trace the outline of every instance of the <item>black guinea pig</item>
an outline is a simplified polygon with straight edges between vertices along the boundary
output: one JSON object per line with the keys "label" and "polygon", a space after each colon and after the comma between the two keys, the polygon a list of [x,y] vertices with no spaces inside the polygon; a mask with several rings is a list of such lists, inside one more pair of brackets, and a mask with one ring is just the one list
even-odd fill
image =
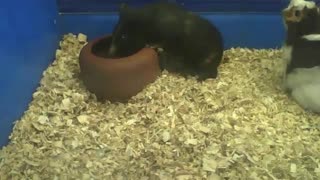
{"label": "black guinea pig", "polygon": [[109,55],[114,56],[128,56],[147,46],[151,46],[156,48],[160,48],[164,51],[160,55],[160,65],[161,69],[169,69],[182,74],[187,72],[187,75],[198,75],[198,80],[204,80],[208,78],[216,78],[218,74],[218,67],[222,60],[224,47],[222,35],[216,27],[206,19],[184,9],[176,4],[164,2],[152,3],[139,8],[135,8],[129,7],[125,4],[120,5],[119,20],[115,28],[112,33],[112,42],[109,49]]}
{"label": "black guinea pig", "polygon": [[283,55],[284,71],[283,69],[284,86],[285,90],[290,93],[293,98],[305,109],[320,113],[320,16],[319,9],[314,2],[301,0],[292,0],[287,8],[282,11],[286,29],[286,38],[283,50]]}

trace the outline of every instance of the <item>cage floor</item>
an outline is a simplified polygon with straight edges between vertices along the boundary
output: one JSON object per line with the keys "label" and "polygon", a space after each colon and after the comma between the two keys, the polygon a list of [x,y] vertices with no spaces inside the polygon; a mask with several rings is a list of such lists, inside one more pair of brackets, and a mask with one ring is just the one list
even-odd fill
{"label": "cage floor", "polygon": [[56,59],[44,73],[39,87],[33,95],[33,100],[24,115],[16,123],[11,136],[11,143],[0,150],[0,179],[151,179],[177,179],[181,180],[196,179],[320,179],[320,117],[315,114],[305,111],[280,89],[281,75],[281,51],[277,49],[261,50],[238,48],[225,50],[225,62],[220,66],[218,79],[198,83],[194,78],[185,78],[165,72],[159,78],[130,100],[129,104],[113,103],[98,103],[93,95],[88,92],[78,78],[79,70],[78,55],[85,41],[82,37],[67,33],[61,42],[56,54]]}

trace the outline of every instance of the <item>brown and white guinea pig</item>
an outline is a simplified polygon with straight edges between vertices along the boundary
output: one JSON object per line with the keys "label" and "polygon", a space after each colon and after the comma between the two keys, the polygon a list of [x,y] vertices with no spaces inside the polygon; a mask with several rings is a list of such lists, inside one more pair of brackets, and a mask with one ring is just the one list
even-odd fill
{"label": "brown and white guinea pig", "polygon": [[196,14],[192,13],[173,3],[165,2],[158,2],[148,4],[140,8],[134,8],[124,4],[120,5],[119,20],[112,34],[113,37],[109,52],[110,56],[127,56],[132,54],[144,47],[149,46],[160,48],[164,51],[160,57],[160,65],[161,69],[175,69],[177,73],[185,71],[191,73],[188,75],[198,75],[198,80],[204,80],[208,78],[215,78],[218,74],[218,67],[222,59],[224,47],[222,36],[218,29],[212,23]]}
{"label": "brown and white guinea pig", "polygon": [[284,72],[283,76],[284,80],[284,87],[287,92],[290,93],[293,98],[302,107],[307,110],[320,113],[320,12],[314,1],[292,0],[287,8],[282,11],[282,14],[286,29],[286,37],[283,49]]}

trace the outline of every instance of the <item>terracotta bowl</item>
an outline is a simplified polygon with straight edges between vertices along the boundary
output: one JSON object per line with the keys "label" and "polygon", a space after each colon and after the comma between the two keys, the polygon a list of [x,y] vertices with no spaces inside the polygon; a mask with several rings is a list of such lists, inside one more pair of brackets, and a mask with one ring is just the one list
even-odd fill
{"label": "terracotta bowl", "polygon": [[161,72],[158,61],[158,56],[155,50],[151,48],[144,48],[131,56],[118,58],[107,58],[106,53],[111,41],[111,35],[106,35],[108,36],[101,37],[89,42],[82,49],[79,56],[80,70],[80,77],[89,91],[95,94],[99,101],[103,101],[108,100],[112,102],[125,102],[144,89],[146,85],[155,81]]}

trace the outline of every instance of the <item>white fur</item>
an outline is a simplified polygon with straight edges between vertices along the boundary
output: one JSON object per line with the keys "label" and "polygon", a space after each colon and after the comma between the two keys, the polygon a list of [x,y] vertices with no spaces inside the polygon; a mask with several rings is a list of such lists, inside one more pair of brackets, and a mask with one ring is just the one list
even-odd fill
{"label": "white fur", "polygon": [[285,84],[286,74],[287,66],[290,64],[291,60],[292,46],[284,45],[282,48],[282,62],[280,66],[281,69],[280,69],[282,76],[283,80],[283,84],[282,88],[285,88]]}
{"label": "white fur", "polygon": [[285,83],[286,88],[291,89],[292,91],[292,96],[303,108],[316,112],[320,113],[320,66],[315,66],[317,67],[309,68],[298,68],[296,69],[292,72],[288,74]]}
{"label": "white fur", "polygon": [[315,8],[316,6],[315,2],[311,1],[297,0],[291,0],[291,1],[286,9],[290,9],[290,8],[294,7],[298,10],[302,10],[305,6],[306,7],[309,9]]}
{"label": "white fur", "polygon": [[294,89],[292,92],[292,97],[305,109],[310,110],[314,112],[320,113],[320,85],[319,83],[317,84],[307,84],[298,88]]}
{"label": "white fur", "polygon": [[[315,83],[320,84],[320,66],[315,66],[317,67],[309,68],[297,68],[293,71],[287,75],[286,82],[286,87],[288,87],[290,89],[294,89],[302,86],[308,84]],[[320,90],[319,88],[319,92],[320,94]]]}
{"label": "white fur", "polygon": [[309,41],[320,41],[320,34],[308,34],[310,35],[305,35],[301,38],[303,38]]}
{"label": "white fur", "polygon": [[291,60],[292,52],[292,46],[285,45],[284,47],[283,45],[282,52],[283,50],[282,54],[283,52],[282,56],[284,61],[285,61],[286,65],[290,64]]}

